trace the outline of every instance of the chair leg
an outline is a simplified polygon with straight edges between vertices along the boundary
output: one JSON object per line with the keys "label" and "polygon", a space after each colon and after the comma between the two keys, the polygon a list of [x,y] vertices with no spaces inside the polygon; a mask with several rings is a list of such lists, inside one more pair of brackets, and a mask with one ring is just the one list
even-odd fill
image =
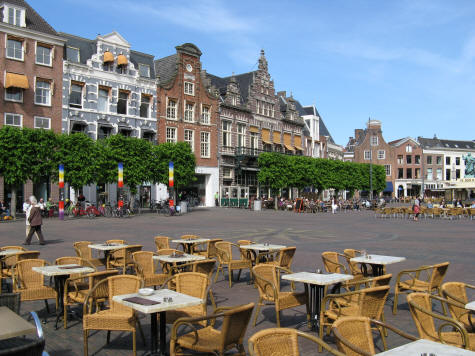
{"label": "chair leg", "polygon": [[231,289],[232,285],[232,281],[233,273],[231,268],[229,267],[231,266],[228,266],[228,270],[229,282],[229,286]]}
{"label": "chair leg", "polygon": [[84,356],[88,356],[88,330],[84,330],[83,332],[83,336],[84,352]]}
{"label": "chair leg", "polygon": [[382,327],[378,327],[378,330],[380,334],[383,345],[385,352],[387,349],[387,344],[386,340],[385,333],[387,333],[387,331],[386,329]]}
{"label": "chair leg", "polygon": [[110,338],[111,332],[109,329],[107,332],[107,336],[106,343],[109,344],[110,342]]}
{"label": "chair leg", "polygon": [[397,313],[398,297],[399,291],[397,286],[396,284],[395,289],[393,303],[393,315],[396,315]]}
{"label": "chair leg", "polygon": [[276,323],[278,328],[280,328],[280,311],[278,309],[277,304],[275,308],[276,312]]}
{"label": "chair leg", "polygon": [[132,332],[133,340],[133,355],[136,356],[136,331],[134,331]]}
{"label": "chair leg", "polygon": [[256,325],[257,319],[261,308],[261,304],[262,300],[260,299],[259,299],[255,313],[253,324],[254,328]]}
{"label": "chair leg", "polygon": [[63,317],[64,325],[64,329],[67,329],[67,320],[68,310],[67,305],[65,302],[64,305]]}
{"label": "chair leg", "polygon": [[[319,324],[319,338],[323,340],[323,336],[324,320],[323,321],[320,317]],[[321,353],[323,350],[323,348],[320,344],[318,348],[319,353]]]}
{"label": "chair leg", "polygon": [[216,305],[215,300],[213,293],[211,289],[209,289],[209,294],[210,300],[214,311],[216,309]]}
{"label": "chair leg", "polygon": [[222,268],[220,263],[217,268],[216,275],[215,273],[214,283],[216,283],[218,278],[219,272]]}
{"label": "chair leg", "polygon": [[49,315],[50,313],[50,311],[47,299],[44,300],[46,310]]}
{"label": "chair leg", "polygon": [[242,270],[240,269],[239,268],[237,279],[238,282],[240,279],[241,274]]}

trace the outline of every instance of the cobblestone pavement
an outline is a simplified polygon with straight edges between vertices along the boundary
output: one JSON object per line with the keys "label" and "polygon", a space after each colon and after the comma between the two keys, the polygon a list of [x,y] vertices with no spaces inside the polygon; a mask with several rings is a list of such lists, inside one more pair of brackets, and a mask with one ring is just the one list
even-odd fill
{"label": "cobblestone pavement", "polygon": [[[393,274],[393,282],[399,270],[446,261],[451,263],[445,280],[455,280],[475,284],[475,243],[475,221],[465,220],[457,221],[424,219],[419,222],[397,219],[375,219],[372,213],[368,211],[333,214],[296,214],[292,212],[272,211],[252,212],[243,209],[195,209],[192,213],[177,217],[166,217],[149,214],[123,219],[84,219],[62,221],[45,219],[44,234],[48,244],[40,247],[35,240],[30,249],[41,250],[41,257],[52,262],[58,257],[75,255],[71,243],[79,240],[102,241],[115,238],[144,245],[144,250],[155,250],[152,236],[159,235],[174,237],[189,233],[197,234],[204,237],[216,237],[235,242],[239,239],[248,239],[258,242],[268,242],[298,246],[292,269],[296,271],[313,271],[317,268],[323,268],[320,255],[324,251],[341,251],[345,248],[365,249],[370,253],[407,257],[407,261],[388,266],[388,272]],[[44,327],[46,338],[46,350],[52,355],[81,355],[83,351],[81,322],[72,320],[68,329],[54,330],[53,316]],[[213,288],[218,306],[230,306],[257,301],[258,294],[256,289],[247,284],[249,275],[246,271],[241,278],[231,289],[221,275]],[[131,335],[127,333],[113,332],[110,344],[106,345],[106,332],[95,332],[89,337],[89,354],[120,356],[131,354]],[[391,312],[392,303],[388,302],[385,308],[386,321],[415,335],[416,331],[403,296],[398,314],[394,317]],[[0,223],[0,246],[23,243],[25,233],[24,222]],[[248,327],[247,338],[258,330],[275,326],[275,314],[273,306],[264,307],[258,318],[257,327]],[[305,319],[305,307],[301,307],[281,312],[282,327],[294,327]],[[149,318],[142,316],[142,326],[146,336],[147,346],[143,345],[139,336],[136,340],[139,354],[146,352],[149,346]],[[44,313],[44,304],[40,302],[24,302],[20,313],[25,316],[32,309]],[[304,342],[301,350],[303,355],[317,355],[316,348]],[[402,344],[403,340],[390,333],[388,343],[392,347]],[[328,342],[333,343],[333,337],[325,337]],[[302,284],[296,287],[302,289]]]}

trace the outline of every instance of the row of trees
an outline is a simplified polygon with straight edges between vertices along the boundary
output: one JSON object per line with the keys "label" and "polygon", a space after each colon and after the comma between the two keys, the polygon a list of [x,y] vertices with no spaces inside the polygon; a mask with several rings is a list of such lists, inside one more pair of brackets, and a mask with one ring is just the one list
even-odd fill
{"label": "row of trees", "polygon": [[187,143],[167,143],[156,145],[146,140],[115,135],[102,140],[95,141],[83,133],[67,134],[56,134],[49,130],[23,129],[8,126],[4,126],[0,131],[0,174],[4,179],[4,183],[11,187],[11,210],[14,215],[16,204],[16,194],[18,187],[28,180],[37,182],[43,177],[50,177],[55,183],[58,179],[58,165],[63,163],[65,170],[65,182],[78,191],[82,186],[94,183],[113,183],[117,181],[118,175],[118,163],[122,162],[124,166],[124,184],[128,185],[132,194],[136,194],[137,187],[144,182],[159,183],[168,183],[168,165],[170,161],[174,161],[174,179],[176,188],[187,186],[195,179],[195,157]]}
{"label": "row of trees", "polygon": [[[272,189],[275,195],[281,188],[294,187],[301,189],[312,186],[316,188],[321,192],[326,189],[347,190],[352,192],[356,190],[370,190],[370,165],[361,163],[347,162],[302,156],[292,156],[275,153],[263,153],[259,155],[258,162],[260,170],[258,176],[259,183]],[[374,191],[379,192],[383,191],[386,186],[386,176],[384,167],[380,165],[373,165],[372,170],[372,186]]]}

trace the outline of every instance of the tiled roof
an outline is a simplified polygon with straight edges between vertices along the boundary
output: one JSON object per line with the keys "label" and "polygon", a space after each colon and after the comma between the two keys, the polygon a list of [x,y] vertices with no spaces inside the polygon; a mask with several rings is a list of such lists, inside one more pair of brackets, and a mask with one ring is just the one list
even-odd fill
{"label": "tiled roof", "polygon": [[[80,52],[80,64],[86,64],[87,60],[91,58],[94,53],[96,53],[97,46],[96,45],[96,40],[92,40],[65,33],[61,33],[59,34],[67,40],[66,45],[71,47],[78,48]],[[66,59],[66,50],[64,53]]]}
{"label": "tiled roof", "polygon": [[432,138],[428,138],[418,137],[418,141],[423,148],[427,149],[431,148],[444,149],[448,148],[453,149],[466,149],[475,150],[475,141],[467,141],[451,140],[439,139],[436,137]]}
{"label": "tiled roof", "polygon": [[335,143],[324,122],[322,118],[320,116],[319,123],[319,132],[320,136],[327,136],[329,137],[328,140],[330,143]]}
{"label": "tiled roof", "polygon": [[[253,81],[254,72],[242,73],[244,74],[234,75],[234,77],[239,87],[241,96],[244,103],[246,103],[248,99],[249,95],[250,87]],[[207,75],[211,82],[211,85],[215,86],[220,92],[222,94],[226,94],[226,88],[232,76],[222,78],[211,74],[207,73]]]}
{"label": "tiled roof", "polygon": [[303,107],[306,116],[307,115],[312,115],[321,117],[318,111],[315,106],[316,105],[310,105],[312,106],[307,106]]}
{"label": "tiled roof", "polygon": [[46,20],[41,17],[26,1],[22,0],[6,0],[1,3],[9,4],[20,7],[25,8],[26,12],[26,28],[35,31],[51,35],[57,36],[58,34],[46,21]]}
{"label": "tiled roof", "polygon": [[159,76],[160,84],[166,84],[172,80],[176,76],[177,70],[177,63],[178,57],[177,53],[172,55],[168,56],[154,61],[154,66],[156,75]]}
{"label": "tiled roof", "polygon": [[139,69],[138,64],[144,64],[149,66],[150,68],[150,78],[155,78],[154,56],[152,55],[136,51],[131,50],[130,53],[130,60],[134,65],[137,71]]}

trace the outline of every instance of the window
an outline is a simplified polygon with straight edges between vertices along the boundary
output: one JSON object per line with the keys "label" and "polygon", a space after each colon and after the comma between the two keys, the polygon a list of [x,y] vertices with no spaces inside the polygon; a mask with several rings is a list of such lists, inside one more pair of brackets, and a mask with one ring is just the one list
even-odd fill
{"label": "window", "polygon": [[437,168],[437,174],[436,172],[437,176],[437,180],[441,180],[443,179],[442,174],[442,170],[441,168]]}
{"label": "window", "polygon": [[238,105],[237,104],[237,97],[233,95],[232,97],[231,95],[231,104],[234,106]]}
{"label": "window", "polygon": [[407,168],[406,171],[406,178],[408,179],[412,179],[412,168]]}
{"label": "window", "polygon": [[253,154],[257,154],[258,146],[258,133],[251,132],[250,137],[250,146],[253,151]]}
{"label": "window", "polygon": [[223,167],[223,178],[233,179],[232,178],[232,169],[229,167]]}
{"label": "window", "polygon": [[193,122],[194,120],[194,104],[186,103],[185,108],[185,110],[184,121],[189,122]]}
{"label": "window", "polygon": [[6,57],[12,59],[23,60],[23,53],[24,55],[23,48],[23,42],[15,39],[8,39],[7,42],[7,46]]}
{"label": "window", "polygon": [[274,117],[275,113],[274,104],[271,104],[271,117]]}
{"label": "window", "polygon": [[23,102],[23,89],[19,88],[11,87],[6,89],[5,90],[5,99],[6,101]]}
{"label": "window", "polygon": [[412,164],[412,155],[406,155],[406,163],[408,164]]}
{"label": "window", "polygon": [[114,63],[112,62],[105,62],[107,63],[103,63],[103,70],[108,72],[112,72],[114,69]]}
{"label": "window", "polygon": [[139,75],[143,77],[150,77],[150,67],[149,65],[141,64],[139,62],[138,67],[139,71]]}
{"label": "window", "polygon": [[109,102],[109,89],[101,88],[99,88],[98,95],[98,111],[103,112],[108,112]]}
{"label": "window", "polygon": [[127,103],[129,95],[129,93],[125,91],[119,91],[119,94],[117,106],[117,113],[120,114],[127,115]]}
{"label": "window", "polygon": [[142,137],[143,139],[148,141],[154,143],[155,139],[155,133],[152,131],[143,131]]}
{"label": "window", "polygon": [[378,159],[385,159],[385,150],[378,150]]}
{"label": "window", "polygon": [[231,137],[232,130],[232,126],[231,122],[226,121],[222,121],[222,146],[224,147],[228,147],[232,146]]}
{"label": "window", "polygon": [[460,165],[460,157],[456,157],[455,159],[455,163],[456,165]]}
{"label": "window", "polygon": [[401,165],[404,164],[404,162],[403,155],[398,155],[397,158],[398,165],[399,164]]}
{"label": "window", "polygon": [[421,170],[420,168],[416,168],[415,171],[415,178],[417,179],[421,178]]}
{"label": "window", "polygon": [[451,172],[451,170],[450,169],[446,169],[446,180],[450,180]]}
{"label": "window", "polygon": [[371,160],[371,155],[372,157],[371,151],[364,151],[364,159],[367,160]]}
{"label": "window", "polygon": [[428,165],[432,164],[432,156],[427,156],[427,161],[426,159],[427,164],[430,164]]}
{"label": "window", "polygon": [[151,96],[142,94],[141,96],[140,113],[140,117],[146,118],[150,116],[149,110],[151,98]]}
{"label": "window", "polygon": [[201,137],[200,135],[201,141],[201,146],[200,144],[201,152],[201,157],[204,158],[210,158],[210,133],[208,132],[201,132]]}
{"label": "window", "polygon": [[420,164],[420,155],[415,155],[415,164]]}
{"label": "window", "polygon": [[36,64],[51,66],[52,64],[52,49],[49,47],[43,46],[38,44],[36,48]]}
{"label": "window", "polygon": [[18,114],[10,113],[5,113],[4,120],[4,124],[6,125],[13,126],[22,127],[22,115]]}
{"label": "window", "polygon": [[112,133],[112,129],[110,126],[100,125],[98,128],[98,139],[103,139],[109,137]]}
{"label": "window", "polygon": [[166,130],[166,142],[176,143],[177,141],[177,128],[175,127],[167,127]]}
{"label": "window", "polygon": [[51,128],[50,124],[51,120],[50,118],[40,117],[36,117],[35,115],[34,120],[34,128],[39,129],[49,129]]}
{"label": "window", "polygon": [[237,147],[245,147],[245,125],[241,124],[238,124],[237,127]]}
{"label": "window", "polygon": [[259,115],[260,114],[262,113],[260,112],[261,108],[260,101],[258,100],[256,100],[256,111]]}
{"label": "window", "polygon": [[404,169],[402,168],[398,168],[398,179],[402,179],[404,178],[404,174],[402,173],[404,173]]}
{"label": "window", "polygon": [[378,136],[374,135],[372,136],[371,137],[371,146],[378,146]]}
{"label": "window", "polygon": [[406,151],[407,153],[411,153],[412,151],[412,146],[408,145],[406,147]]}
{"label": "window", "polygon": [[6,7],[5,5],[4,10],[4,22],[17,26],[24,26],[24,10],[11,7]]}
{"label": "window", "polygon": [[66,49],[66,56],[67,60],[71,62],[78,63],[80,62],[80,50],[77,48],[67,46]]}
{"label": "window", "polygon": [[192,130],[185,129],[184,132],[184,141],[188,143],[190,145],[192,153],[193,151],[194,153],[194,131]]}
{"label": "window", "polygon": [[176,116],[177,110],[177,103],[175,100],[169,99],[168,100],[167,106],[166,117],[169,119],[175,119],[178,117]]}
{"label": "window", "polygon": [[35,94],[35,104],[49,106],[51,105],[51,83],[47,81],[39,80],[37,79],[36,83]]}
{"label": "window", "polygon": [[437,156],[436,159],[436,163],[437,165],[441,165],[442,163],[442,156]]}
{"label": "window", "polygon": [[194,95],[194,84],[190,82],[184,82],[184,94],[190,95]]}
{"label": "window", "polygon": [[454,178],[459,179],[460,179],[461,175],[461,173],[460,169],[456,169],[456,177]]}
{"label": "window", "polygon": [[391,165],[384,165],[386,174],[386,176],[391,176]]}
{"label": "window", "polygon": [[446,157],[446,165],[450,165],[451,163],[451,157]]}
{"label": "window", "polygon": [[427,170],[426,179],[431,180],[433,179],[433,172],[432,168],[427,168]]}
{"label": "window", "polygon": [[71,83],[71,90],[69,100],[69,105],[72,107],[76,107],[81,108],[82,106],[82,101],[83,85],[85,84],[75,84]]}
{"label": "window", "polygon": [[201,123],[205,124],[209,124],[210,122],[210,108],[207,106],[202,106],[202,112],[201,119]]}

